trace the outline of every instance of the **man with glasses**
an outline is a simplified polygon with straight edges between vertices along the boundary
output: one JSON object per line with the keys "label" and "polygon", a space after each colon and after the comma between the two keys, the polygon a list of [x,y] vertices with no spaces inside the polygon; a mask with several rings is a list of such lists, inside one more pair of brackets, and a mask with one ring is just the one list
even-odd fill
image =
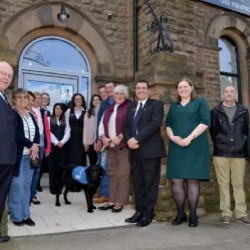
{"label": "man with glasses", "polygon": [[13,70],[12,66],[8,63],[4,61],[0,61],[0,125],[0,141],[1,139],[0,148],[0,218],[1,224],[0,231],[0,243],[2,242],[9,241],[10,238],[7,234],[7,212],[4,213],[4,208],[12,177],[14,166],[16,162],[17,147],[16,136],[16,117],[14,112],[10,106],[4,92],[9,86],[12,80],[13,76]]}

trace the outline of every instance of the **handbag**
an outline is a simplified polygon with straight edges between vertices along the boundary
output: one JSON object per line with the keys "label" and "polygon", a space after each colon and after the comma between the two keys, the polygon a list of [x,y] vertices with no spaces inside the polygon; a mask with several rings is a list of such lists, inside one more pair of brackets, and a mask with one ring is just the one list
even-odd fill
{"label": "handbag", "polygon": [[40,158],[36,157],[35,159],[30,158],[30,163],[31,169],[36,169],[40,167],[41,166],[41,162]]}

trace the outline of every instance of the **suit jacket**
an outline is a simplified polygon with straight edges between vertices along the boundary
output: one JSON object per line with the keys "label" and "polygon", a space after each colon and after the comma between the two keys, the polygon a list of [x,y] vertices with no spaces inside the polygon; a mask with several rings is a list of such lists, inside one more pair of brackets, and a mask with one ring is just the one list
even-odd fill
{"label": "suit jacket", "polygon": [[14,165],[16,162],[17,149],[16,130],[16,126],[17,126],[15,113],[13,109],[7,104],[6,103],[0,95],[0,165]]}
{"label": "suit jacket", "polygon": [[[139,143],[139,150],[142,157],[146,159],[151,158],[165,157],[166,153],[162,137],[161,136],[160,129],[163,119],[164,112],[163,109],[163,102],[149,98],[146,102],[143,108],[143,112],[141,117],[138,123],[137,128],[138,132],[135,138]],[[135,102],[128,108],[127,115],[125,121],[123,125],[123,136],[127,142],[131,137],[132,126],[137,106],[137,102]],[[133,149],[130,149],[130,160],[132,156]]]}

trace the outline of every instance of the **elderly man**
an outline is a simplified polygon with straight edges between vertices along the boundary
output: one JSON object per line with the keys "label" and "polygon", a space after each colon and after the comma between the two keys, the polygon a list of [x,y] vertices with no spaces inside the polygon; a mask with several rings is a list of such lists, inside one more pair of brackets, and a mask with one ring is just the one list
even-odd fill
{"label": "elderly man", "polygon": [[247,216],[246,210],[247,210],[245,199],[244,185],[245,167],[245,159],[247,156],[247,141],[249,118],[248,109],[236,102],[237,96],[236,89],[232,86],[227,86],[223,92],[223,101],[211,111],[211,126],[210,131],[214,146],[213,161],[215,168],[216,175],[219,188],[220,200],[220,208],[222,212],[222,218],[221,222],[224,224],[230,224],[231,220],[232,212],[230,208],[231,207],[229,185],[231,180],[233,191],[233,195],[235,202],[235,214],[237,221],[245,224],[250,225],[250,221]]}
{"label": "elderly man", "polygon": [[[16,117],[14,112],[10,106],[4,93],[4,92],[9,86],[13,78],[13,69],[9,63],[0,60],[0,125],[0,136],[1,140],[0,147],[0,213],[1,229],[5,227],[3,224],[7,222],[6,218],[2,218],[6,200],[10,185],[11,182],[14,165],[16,162],[17,144],[16,141]],[[0,232],[0,243],[7,241],[11,238],[4,232]],[[7,216],[7,213],[4,214]]]}

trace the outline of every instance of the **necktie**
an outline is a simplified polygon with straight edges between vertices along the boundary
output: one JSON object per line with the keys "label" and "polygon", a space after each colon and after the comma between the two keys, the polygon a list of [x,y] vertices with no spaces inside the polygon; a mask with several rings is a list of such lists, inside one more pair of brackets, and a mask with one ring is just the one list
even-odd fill
{"label": "necktie", "polygon": [[1,92],[1,95],[3,99],[6,103],[7,104],[8,104],[8,100],[4,92]]}
{"label": "necktie", "polygon": [[131,133],[133,137],[136,136],[137,132],[137,125],[142,115],[143,110],[142,106],[142,102],[140,102],[140,105],[138,110],[134,118],[134,120],[132,126],[132,133]]}

